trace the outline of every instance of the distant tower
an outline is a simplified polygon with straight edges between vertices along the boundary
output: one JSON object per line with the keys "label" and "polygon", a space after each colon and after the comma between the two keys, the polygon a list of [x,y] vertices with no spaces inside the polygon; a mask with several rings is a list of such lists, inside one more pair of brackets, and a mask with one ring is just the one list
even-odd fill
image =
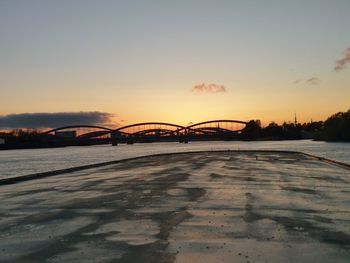
{"label": "distant tower", "polygon": [[297,116],[295,112],[295,117],[294,124],[297,125]]}
{"label": "distant tower", "polygon": [[261,120],[255,120],[256,125],[260,128],[261,128]]}

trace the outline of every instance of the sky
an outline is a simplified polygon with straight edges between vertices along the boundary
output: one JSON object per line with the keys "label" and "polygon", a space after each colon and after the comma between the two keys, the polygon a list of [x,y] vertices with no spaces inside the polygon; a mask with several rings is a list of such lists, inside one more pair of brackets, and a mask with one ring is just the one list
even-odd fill
{"label": "sky", "polygon": [[222,119],[248,120],[259,119],[265,124],[271,122],[294,121],[295,112],[299,121],[323,120],[332,114],[350,109],[350,0],[210,0],[146,0],[142,1],[82,0],[38,1],[0,0],[0,123],[15,114],[26,115],[93,113],[110,114],[113,122],[120,125],[148,121],[165,121],[183,125],[207,120]]}

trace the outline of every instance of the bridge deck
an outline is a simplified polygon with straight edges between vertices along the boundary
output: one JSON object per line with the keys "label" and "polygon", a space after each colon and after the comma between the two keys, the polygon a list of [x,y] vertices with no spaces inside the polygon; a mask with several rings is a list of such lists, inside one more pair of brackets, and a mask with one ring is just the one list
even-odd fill
{"label": "bridge deck", "polygon": [[209,153],[190,153],[141,158],[103,167],[9,185],[0,186],[0,262],[7,262],[224,262],[348,262],[350,255],[350,170],[295,153],[276,153],[262,152],[240,153],[231,152]]}

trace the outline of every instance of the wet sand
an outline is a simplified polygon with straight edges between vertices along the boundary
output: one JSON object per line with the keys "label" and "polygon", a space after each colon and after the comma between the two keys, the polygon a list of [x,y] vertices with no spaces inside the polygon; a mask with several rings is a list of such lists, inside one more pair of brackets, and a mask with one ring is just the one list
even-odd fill
{"label": "wet sand", "polygon": [[350,170],[300,153],[266,152],[206,152],[153,156],[124,161],[105,166],[7,185],[0,185],[0,262],[200,262],[350,262]]}

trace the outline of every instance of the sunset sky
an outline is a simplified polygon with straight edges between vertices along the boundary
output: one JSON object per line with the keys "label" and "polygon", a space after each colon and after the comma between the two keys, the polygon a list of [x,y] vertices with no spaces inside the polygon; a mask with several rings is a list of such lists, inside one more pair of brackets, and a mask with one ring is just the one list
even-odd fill
{"label": "sunset sky", "polygon": [[147,121],[166,121],[185,125],[189,123],[215,119],[233,119],[240,120],[261,119],[263,123],[293,121],[295,112],[299,121],[322,120],[335,112],[348,110],[350,106],[350,33],[350,0],[231,0],[121,1],[69,0],[51,1],[5,0],[0,2],[0,106],[0,119],[9,114],[75,112],[97,112],[114,114],[114,120],[119,124]]}

